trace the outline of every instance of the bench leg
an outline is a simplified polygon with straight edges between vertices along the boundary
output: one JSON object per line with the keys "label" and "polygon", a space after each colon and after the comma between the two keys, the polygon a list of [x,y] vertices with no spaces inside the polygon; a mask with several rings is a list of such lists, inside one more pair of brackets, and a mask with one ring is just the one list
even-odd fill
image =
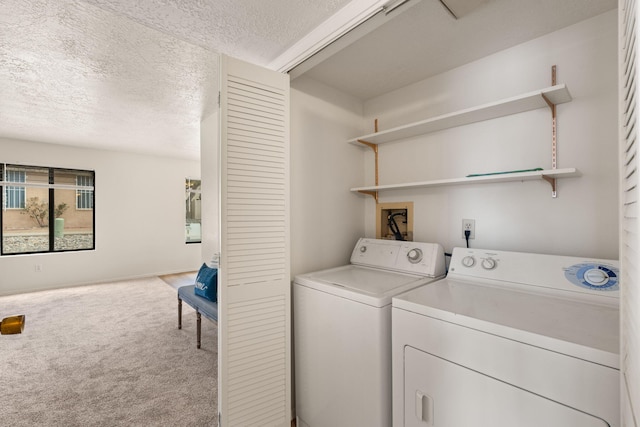
{"label": "bench leg", "polygon": [[201,347],[201,315],[199,311],[196,311],[197,317],[197,348],[200,349]]}
{"label": "bench leg", "polygon": [[182,301],[178,296],[178,329],[181,329],[182,327]]}

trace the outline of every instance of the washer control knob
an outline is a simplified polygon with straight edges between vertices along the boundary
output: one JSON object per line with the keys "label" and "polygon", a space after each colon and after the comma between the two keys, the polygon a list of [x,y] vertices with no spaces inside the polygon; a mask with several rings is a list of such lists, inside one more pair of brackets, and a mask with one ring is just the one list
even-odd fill
{"label": "washer control knob", "polygon": [[361,253],[365,253],[367,251],[367,247],[365,246],[361,246],[359,250],[360,250]]}
{"label": "washer control knob", "polygon": [[604,286],[609,280],[609,275],[605,272],[599,269],[593,268],[584,273],[584,278],[586,282],[594,286]]}
{"label": "washer control knob", "polygon": [[475,260],[473,256],[467,256],[462,259],[462,265],[469,268],[469,267],[473,267],[475,264]]}
{"label": "washer control knob", "polygon": [[407,257],[410,263],[415,264],[420,262],[423,258],[423,253],[421,249],[417,248],[413,248],[407,253]]}
{"label": "washer control knob", "polygon": [[487,259],[483,259],[481,264],[484,269],[489,270],[496,268],[497,264],[495,260],[491,258],[485,258]]}

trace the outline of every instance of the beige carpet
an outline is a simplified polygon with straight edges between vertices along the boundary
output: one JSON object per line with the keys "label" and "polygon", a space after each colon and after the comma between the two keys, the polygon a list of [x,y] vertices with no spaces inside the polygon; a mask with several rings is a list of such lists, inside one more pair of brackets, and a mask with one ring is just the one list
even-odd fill
{"label": "beige carpet", "polygon": [[217,329],[213,322],[203,320],[202,349],[196,349],[195,313],[189,306],[183,305],[183,330],[177,330],[177,295],[175,289],[158,278],[138,280],[0,297],[0,316],[26,314],[24,334],[0,336],[0,426],[216,426]]}

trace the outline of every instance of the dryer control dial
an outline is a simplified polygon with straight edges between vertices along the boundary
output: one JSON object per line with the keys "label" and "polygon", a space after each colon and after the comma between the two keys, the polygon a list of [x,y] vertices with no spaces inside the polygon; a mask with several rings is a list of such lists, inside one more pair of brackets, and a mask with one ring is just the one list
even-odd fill
{"label": "dryer control dial", "polygon": [[420,262],[423,258],[423,253],[421,249],[419,248],[414,248],[410,250],[409,250],[407,254],[407,259],[408,259],[410,263],[415,264]]}
{"label": "dryer control dial", "polygon": [[462,265],[469,268],[474,266],[475,264],[475,258],[472,256],[465,256],[462,260]]}
{"label": "dryer control dial", "polygon": [[602,270],[594,268],[588,270],[584,274],[584,280],[591,285],[596,286],[602,286],[606,285],[609,280],[609,275]]}
{"label": "dryer control dial", "polygon": [[497,263],[494,259],[490,258],[487,258],[482,260],[481,265],[485,270],[492,270],[496,268],[497,267]]}
{"label": "dryer control dial", "polygon": [[361,253],[365,253],[367,251],[367,247],[363,245],[363,247],[362,245],[359,249]]}

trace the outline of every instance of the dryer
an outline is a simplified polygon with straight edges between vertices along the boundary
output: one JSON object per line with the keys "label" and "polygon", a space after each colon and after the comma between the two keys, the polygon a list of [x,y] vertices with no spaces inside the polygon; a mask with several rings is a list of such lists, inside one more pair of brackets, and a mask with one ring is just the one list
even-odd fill
{"label": "dryer", "polygon": [[352,253],[350,264],[336,268],[295,276],[293,289],[296,416],[298,427],[388,427],[391,423],[391,300],[393,296],[443,277],[445,273],[444,249],[439,244],[361,238],[357,243]]}
{"label": "dryer", "polygon": [[461,248],[454,248],[447,278],[393,298],[393,426],[484,427],[592,427],[619,426],[619,278],[617,261]]}

